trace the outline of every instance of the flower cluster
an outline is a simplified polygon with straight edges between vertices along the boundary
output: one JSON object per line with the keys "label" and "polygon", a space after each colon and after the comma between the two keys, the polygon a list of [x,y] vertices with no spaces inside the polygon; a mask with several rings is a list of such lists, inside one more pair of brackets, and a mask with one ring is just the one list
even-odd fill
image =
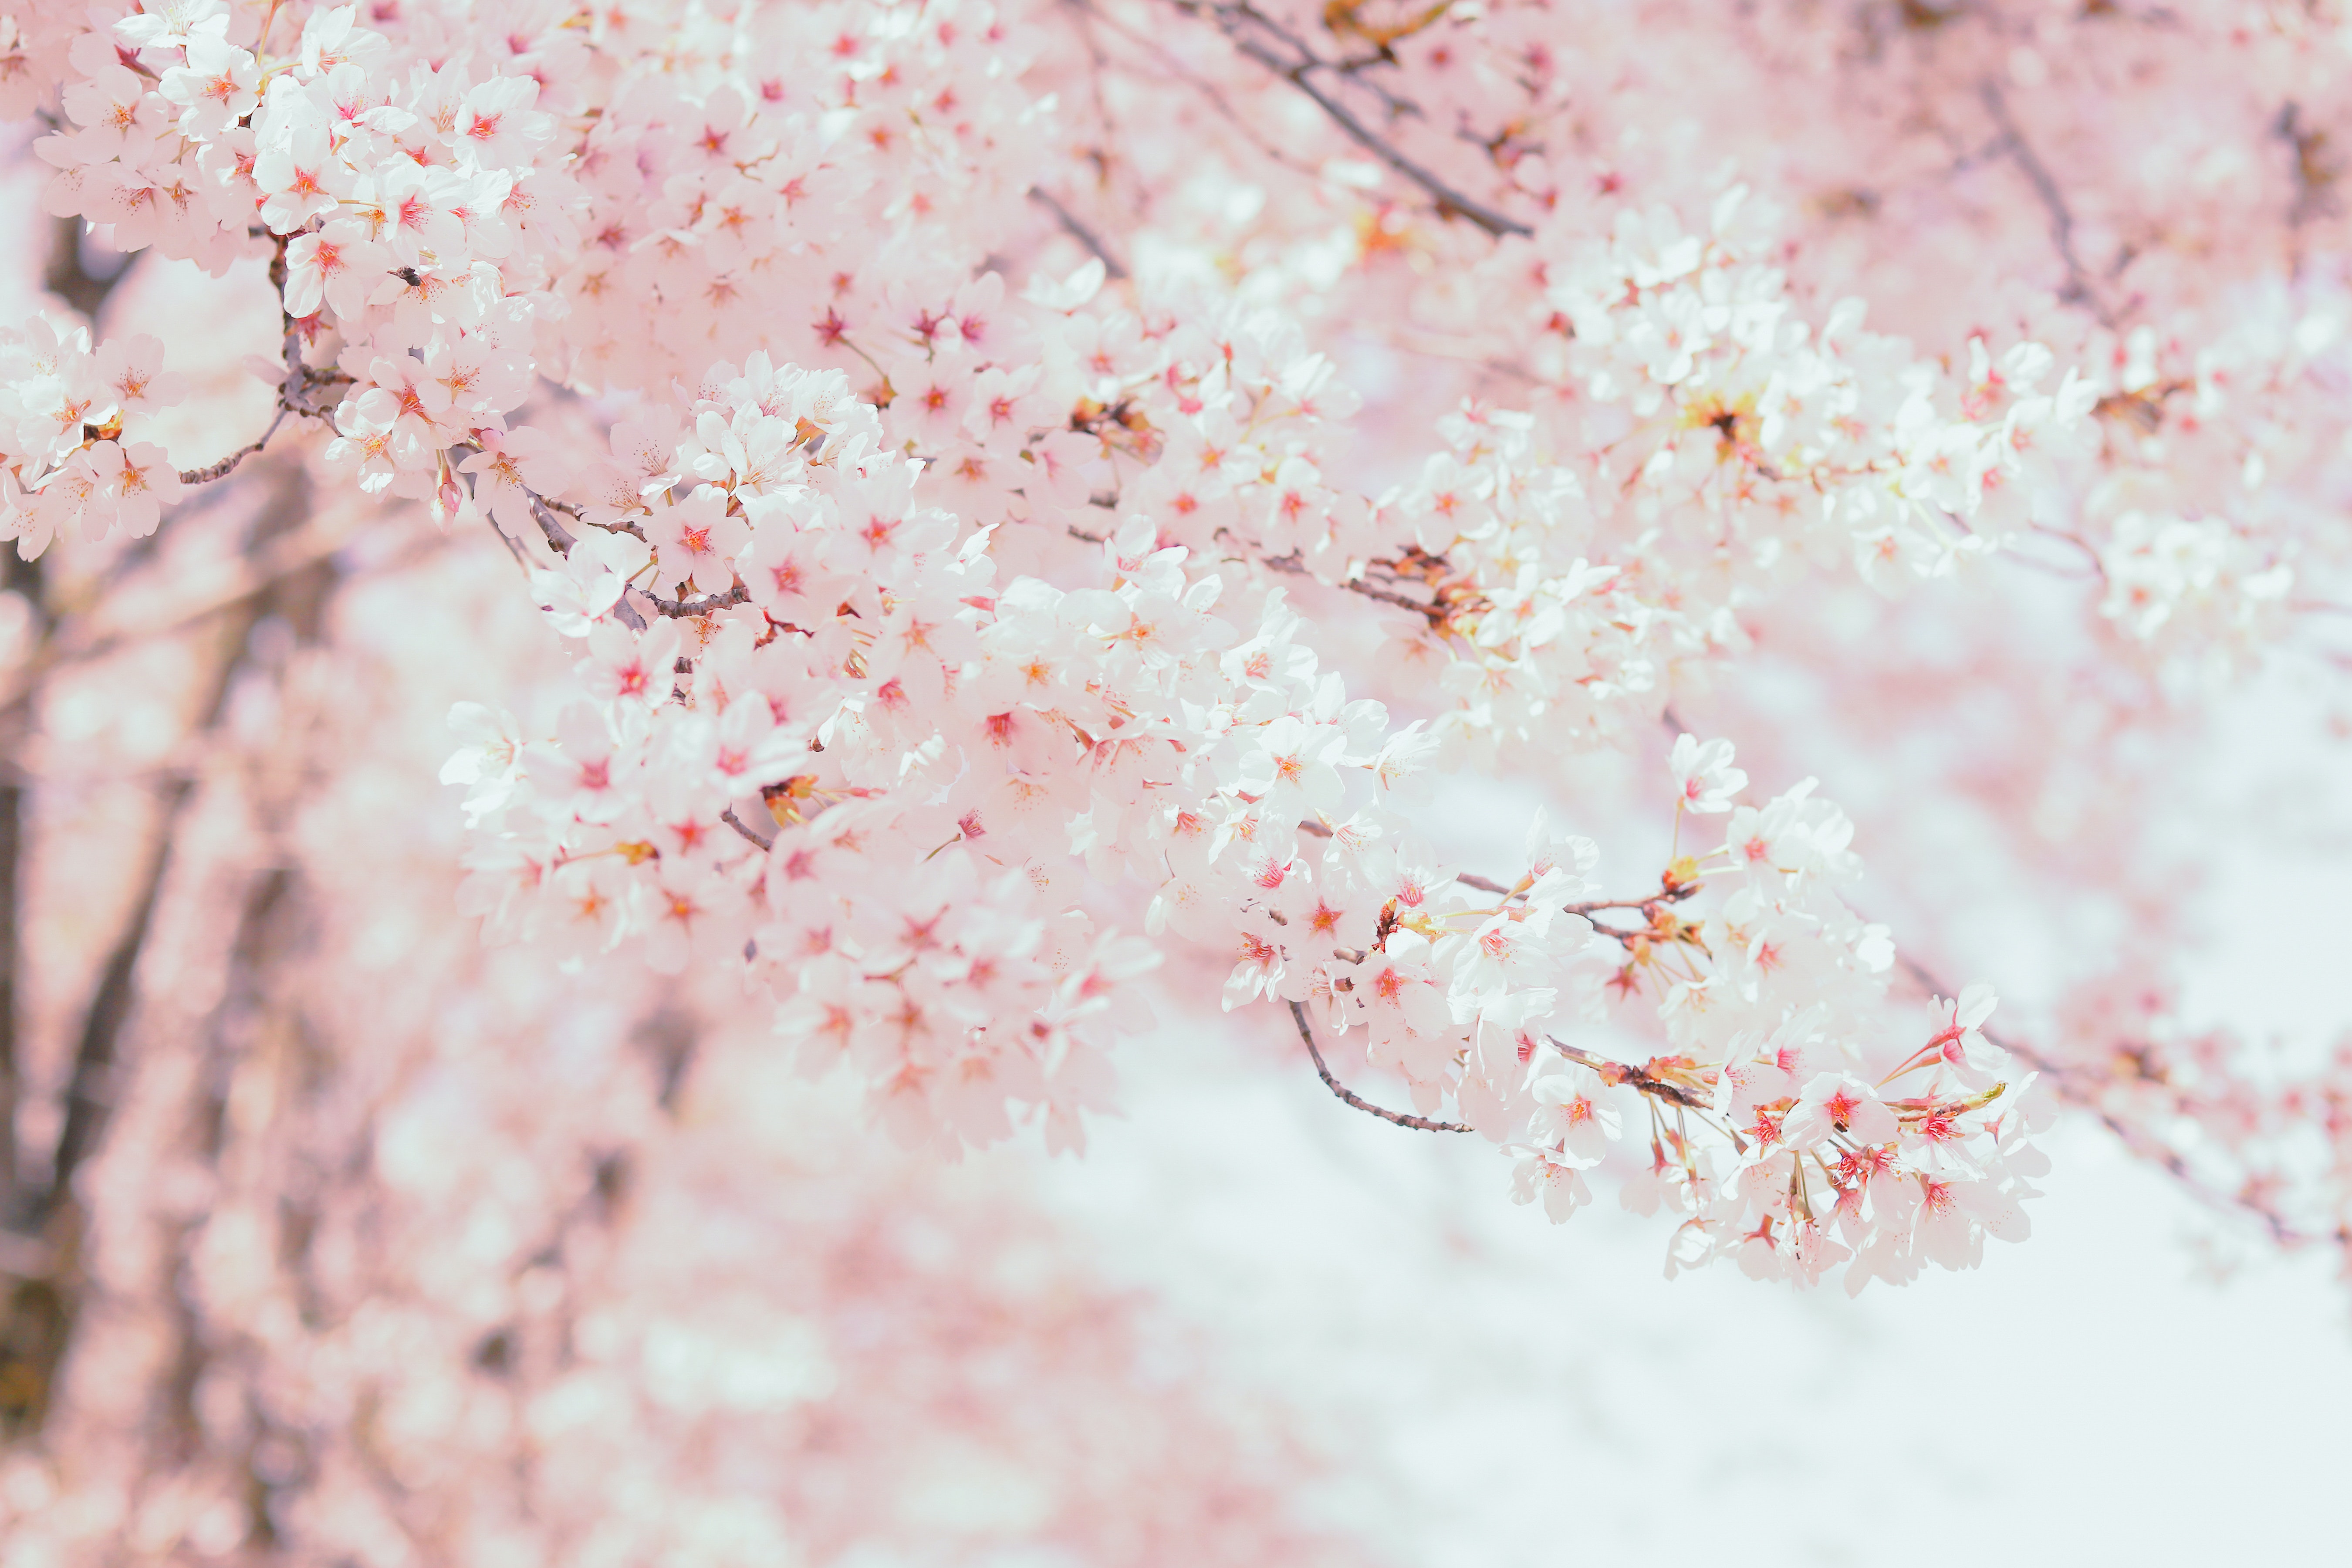
{"label": "flower cluster", "polygon": [[93,354],[87,328],[44,315],[17,331],[0,328],[0,537],[15,537],[21,556],[36,559],[60,531],[95,540],[120,529],[133,538],[151,535],[183,486],[161,446],[126,437],[151,415],[181,400],[184,379],[163,368],[163,344],[144,335],[110,342]]}
{"label": "flower cluster", "polygon": [[[1676,828],[1729,813],[1722,847],[1669,859],[1654,893],[1610,898],[1599,844],[1537,824],[1517,867],[1452,869],[1429,779],[1486,771],[1541,781],[1652,734],[1721,670],[1759,667],[1758,627],[1862,583],[1888,595],[1942,592],[2003,556],[2099,580],[2076,614],[2130,657],[2239,658],[2287,633],[2329,550],[2310,519],[2340,488],[2339,458],[2299,410],[2342,381],[2339,288],[2315,278],[2223,331],[2126,327],[2054,211],[2063,284],[1914,342],[1871,329],[1849,283],[1890,276],[1800,255],[1819,230],[1629,128],[1642,94],[1564,55],[1540,6],[1379,16],[1203,3],[1162,39],[1134,5],[1003,8],[976,0],[846,0],[838,5],[340,6],[178,0],[128,13],[14,19],[0,81],[48,116],[47,202],[121,248],[268,273],[280,316],[275,399],[348,493],[420,503],[446,528],[497,531],[578,671],[529,726],[486,703],[463,708],[473,910],[572,957],[633,952],[657,971],[747,969],[803,1067],[854,1075],[876,1115],[910,1142],[984,1145],[1034,1116],[1063,1148],[1111,1100],[1108,1047],[1147,1018],[1148,971],[1211,955],[1230,1008],[1271,1003],[1402,1084],[1412,1125],[1472,1129],[1519,1159],[1522,1191],[1564,1213],[1633,1093],[1646,1100],[1652,1172],[1631,1190],[1683,1215],[1676,1258],[1736,1253],[1753,1272],[1896,1279],[2016,1229],[2032,1110],[1979,1030],[1988,998],[1963,991],[1919,1048],[1889,994],[1893,940],[1846,907],[1851,826],[1806,786],[1751,805],[1725,742],[1675,745]],[[219,478],[270,437],[184,477],[131,425],[173,393],[152,339],[105,343],[47,318],[8,342],[1,512],[27,557],[58,533],[147,532],[181,481]],[[2054,186],[1991,76],[1969,104],[2047,207]],[[1646,1066],[1593,1036],[1610,988],[1655,1004]],[[1202,138],[1184,156],[1118,126],[1164,109]],[[1399,387],[1373,349],[1476,367]],[[1087,217],[1132,180],[1136,217],[1107,242]],[[1585,100],[1615,140],[1534,134]],[[1444,147],[1386,142],[1439,120],[1464,132]]]}
{"label": "flower cluster", "polygon": [[[1408,809],[1448,752],[1447,731],[1392,722],[1323,666],[1284,591],[1193,555],[1137,515],[1097,548],[1094,582],[997,581],[996,532],[1036,532],[1036,513],[977,527],[926,502],[937,479],[883,443],[883,417],[833,374],[754,361],[709,372],[686,420],[617,426],[608,457],[578,476],[535,472],[524,430],[511,439],[516,493],[563,510],[581,533],[536,581],[557,626],[582,642],[581,696],[547,738],[469,709],[477,742],[451,764],[495,839],[476,857],[475,902],[499,928],[552,935],[584,952],[633,945],[659,969],[742,959],[777,992],[779,1027],[812,1072],[848,1067],[877,1118],[910,1142],[985,1144],[1036,1107],[1054,1146],[1081,1143],[1080,1111],[1108,1105],[1107,1033],[1141,1021],[1133,983],[1175,938],[1228,956],[1226,1008],[1274,1000],[1339,1037],[1364,1025],[1369,1059],[1404,1077],[1423,1119],[1444,1110],[1575,1188],[1555,1066],[1601,1059],[1545,1032],[1598,998],[1597,943],[1622,943],[1622,991],[1656,975],[1676,1056],[1618,1081],[1728,1115],[1729,1145],[1752,1164],[1791,1151],[1851,1159],[1820,1186],[1877,1273],[1899,1278],[1915,1255],[1913,1187],[1996,1225],[2016,1194],[2016,1118],[1968,1121],[2001,1096],[1988,1081],[1959,1096],[1938,1079],[1896,1103],[1912,1135],[1837,1146],[1843,1126],[1781,1150],[1763,1131],[1790,1104],[1704,1099],[1763,1060],[1849,1065],[1872,1058],[1876,994],[1893,950],[1827,890],[1853,871],[1844,817],[1799,791],[1734,816],[1723,869],[1678,861],[1655,900],[1596,902],[1594,844],[1538,826],[1510,884],[1459,876],[1415,840]],[[1711,1248],[1778,1238],[1714,1194],[1757,1194],[1698,1154],[1678,1124],[1691,1235]],[[1684,742],[1677,810],[1720,814],[1745,783],[1725,744]],[[1088,889],[1152,888],[1141,938],[1090,915]],[[1792,1195],[1780,1212],[1807,1279],[1838,1255]],[[1746,879],[1711,925],[1673,912],[1717,868]],[[1059,436],[1029,413],[1003,452],[1034,473]],[[1950,1265],[1971,1261],[1969,1219],[1923,1252]],[[1630,931],[1593,923],[1593,911],[1629,906],[1651,922]],[[1067,333],[1072,318],[1037,308],[1032,333]],[[944,440],[984,446],[973,424]]]}

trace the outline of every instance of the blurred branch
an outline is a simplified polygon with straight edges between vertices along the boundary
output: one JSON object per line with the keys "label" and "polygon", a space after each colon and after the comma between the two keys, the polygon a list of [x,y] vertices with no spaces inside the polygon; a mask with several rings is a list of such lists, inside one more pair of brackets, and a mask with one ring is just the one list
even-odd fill
{"label": "blurred branch", "polygon": [[1063,204],[1041,186],[1033,186],[1027,193],[1029,199],[1049,211],[1063,228],[1104,264],[1106,274],[1109,279],[1119,279],[1129,276],[1128,270],[1111,253],[1103,240]]}
{"label": "blurred branch", "polygon": [[2290,230],[2298,229],[2334,208],[2333,190],[2341,171],[2328,154],[2326,131],[2306,121],[2299,104],[2290,100],[2284,105],[2273,127],[2274,133],[2287,143],[2293,154],[2292,172],[2295,193],[2287,216]]}
{"label": "blurred branch", "polygon": [[74,1176],[97,1143],[115,1096],[110,1079],[131,1009],[136,967],[152,928],[153,912],[170,861],[173,840],[193,788],[193,780],[184,777],[167,785],[156,842],[142,877],[140,894],[103,968],[79,1037],[65,1096],[65,1116],[45,1186],[23,1217],[24,1227],[36,1233],[47,1230],[57,1215],[68,1205]]}
{"label": "blurred branch", "polygon": [[[123,1048],[138,999],[138,976],[197,779],[185,773],[169,784],[161,799],[152,850],[140,875],[134,903],[103,964],[75,1045],[65,1087],[62,1125],[39,1191],[16,1199],[5,1219],[22,1238],[47,1244],[44,1277],[20,1281],[0,1326],[0,1417],[37,1426],[46,1413],[59,1365],[69,1347],[83,1288],[81,1257],[88,1220],[76,1190],[77,1178],[100,1146],[121,1093]],[[259,592],[247,592],[232,601],[236,612],[211,641],[215,654],[191,729],[200,735],[218,728],[254,627],[271,605]],[[278,538],[299,532],[311,501],[310,481],[299,469],[283,469],[275,492],[254,523],[252,551],[260,554]],[[293,572],[277,574],[268,584],[296,623],[314,626],[323,595],[300,591]],[[323,552],[305,563],[314,570],[324,563]]]}
{"label": "blurred branch", "polygon": [[101,275],[89,271],[83,251],[84,221],[75,216],[62,216],[52,220],[50,247],[42,275],[43,286],[91,322],[94,332],[99,313],[114,289],[125,279],[143,251],[130,253],[113,271]]}
{"label": "blurred branch", "polygon": [[[31,805],[29,786],[15,763],[23,757],[24,717],[14,700],[0,701],[0,739],[11,765],[0,771],[0,1226],[11,1222],[27,1201],[21,1192],[16,1121],[21,1094],[18,1033],[18,983],[23,959],[21,937],[25,834]],[[83,250],[84,225],[75,217],[58,217],[52,223],[42,283],[92,322],[114,289],[127,278],[135,256],[103,276],[89,270]],[[0,585],[26,599],[34,618],[35,640],[26,663],[37,662],[49,648],[54,627],[47,607],[41,563],[23,560],[15,550],[0,550]]]}
{"label": "blurred branch", "polygon": [[[1462,216],[1494,237],[1531,235],[1533,229],[1462,194],[1364,124],[1357,115],[1313,79],[1320,72],[1367,84],[1354,75],[1355,68],[1371,61],[1337,62],[1318,56],[1300,39],[1260,13],[1245,0],[1171,0],[1180,10],[1209,19],[1243,55],[1261,65],[1312,100],[1346,135],[1433,198],[1441,217]],[[1383,94],[1392,115],[1410,108]]]}
{"label": "blurred branch", "polygon": [[[57,1282],[61,1255],[46,1238],[12,1228],[42,1202],[26,1188],[16,1125],[22,1092],[18,984],[24,966],[25,854],[32,805],[31,786],[15,763],[22,757],[27,716],[19,701],[0,704],[0,746],[12,764],[0,771],[0,1273],[14,1279],[0,1305],[0,1435],[37,1425],[46,1416],[54,1373],[69,1339],[71,1316],[68,1296]],[[58,217],[51,224],[49,252],[41,276],[45,287],[91,322],[93,329],[107,300],[130,273],[135,256],[106,275],[91,272],[83,255],[84,225],[74,217]],[[49,649],[53,634],[41,565],[5,550],[5,586],[26,598],[34,616],[35,640],[28,658],[37,661]]]}
{"label": "blurred branch", "polygon": [[2052,239],[2065,267],[2068,279],[2059,297],[2063,301],[2085,307],[2104,326],[2114,327],[2114,317],[2098,294],[2074,245],[2074,218],[2054,177],[2021,133],[1997,83],[1988,79],[1980,87],[1980,96],[1999,132],[1993,149],[2006,153],[2026,178],[2047,216]]}
{"label": "blurred branch", "polygon": [[50,638],[0,687],[0,715],[11,712],[26,702],[44,677],[57,669],[102,657],[130,644],[169,636],[213,616],[234,609],[330,557],[352,541],[347,529],[311,521],[274,538],[238,559],[226,581],[210,584],[184,576],[165,588],[155,614],[142,614],[135,597],[129,611],[117,605],[113,619],[126,624],[112,628],[94,626],[85,619],[69,623],[63,637]]}

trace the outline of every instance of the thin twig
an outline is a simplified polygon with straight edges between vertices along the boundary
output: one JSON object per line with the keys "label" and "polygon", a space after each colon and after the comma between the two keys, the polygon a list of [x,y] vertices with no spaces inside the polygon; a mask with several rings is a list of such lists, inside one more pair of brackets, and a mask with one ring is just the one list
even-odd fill
{"label": "thin twig", "polygon": [[2114,327],[2114,318],[2098,295],[2075,248],[2074,236],[2074,219],[2054,176],[2026,141],[2009,110],[2004,96],[1996,83],[1989,79],[1981,84],[1980,95],[2000,133],[2000,142],[2032,187],[2047,216],[2052,239],[2065,266],[2068,280],[2060,300],[2085,306],[2103,325]]}
{"label": "thin twig", "polygon": [[481,513],[484,521],[499,540],[528,582],[532,569],[520,544],[498,522],[493,515],[486,510]]}
{"label": "thin twig", "polygon": [[71,623],[72,637],[47,640],[35,658],[0,679],[0,717],[9,714],[27,701],[44,676],[55,669],[99,658],[133,642],[148,642],[173,634],[207,617],[236,606],[287,578],[330,557],[352,540],[351,531],[312,523],[277,537],[242,559],[236,575],[217,585],[183,580],[173,593],[145,595],[160,601],[152,607],[134,603],[133,612],[120,612],[121,626],[94,628],[86,619]]}
{"label": "thin twig", "polygon": [[1303,1004],[1295,1001],[1288,1004],[1298,1030],[1321,1079],[1339,1099],[1351,1107],[1398,1126],[1416,1130],[1443,1132],[1470,1132],[1475,1130],[1465,1124],[1444,1122],[1426,1118],[1391,1111],[1369,1102],[1341,1085],[1330,1073],[1316,1042]]}
{"label": "thin twig", "polygon": [[[1341,67],[1311,53],[1304,43],[1247,6],[1175,0],[1181,7],[1197,13],[1203,9],[1242,54],[1262,65],[1307,96],[1349,137],[1433,197],[1442,216],[1460,216],[1495,237],[1532,235],[1532,228],[1489,208],[1454,189],[1367,127],[1354,113],[1310,79],[1317,70],[1340,71]],[[1296,53],[1286,61],[1257,38],[1241,31],[1246,23],[1272,35]],[[1391,98],[1389,105],[1393,112],[1400,105]]]}
{"label": "thin twig", "polygon": [[1271,162],[1312,178],[1320,178],[1318,170],[1289,155],[1286,151],[1251,127],[1214,82],[1196,72],[1155,38],[1133,29],[1093,4],[1093,0],[1067,0],[1087,16],[1152,55],[1160,69],[1189,85],[1248,142]]}
{"label": "thin twig", "polygon": [[1582,915],[1611,910],[1630,910],[1646,913],[1654,905],[1683,900],[1696,894],[1703,884],[1694,881],[1680,884],[1641,898],[1589,900],[1562,906],[1563,912]]}
{"label": "thin twig", "polygon": [[[2282,1215],[2245,1194],[2225,1193],[2209,1184],[2193,1171],[2179,1152],[2152,1139],[2144,1130],[2135,1128],[2102,1104],[2095,1085],[2086,1087],[2079,1071],[2012,1037],[1980,1028],[1986,1039],[2049,1079],[2061,1098],[2092,1114],[2134,1154],[2158,1165],[2194,1196],[2217,1208],[2239,1210],[2261,1221],[2277,1244],[2287,1248],[2306,1245],[2316,1239],[2295,1229]],[[1939,978],[1916,960],[1904,954],[1900,961],[1916,982],[1936,997],[1953,994]]]}
{"label": "thin twig", "polygon": [[[1374,601],[1413,611],[1427,619],[1433,628],[1442,628],[1449,616],[1444,607],[1378,587],[1358,579],[1350,579],[1333,585]],[[1280,557],[1260,557],[1260,563],[1273,570],[1294,575],[1311,575],[1308,570],[1295,550],[1291,554]]]}
{"label": "thin twig", "polygon": [[182,484],[191,486],[207,483],[225,477],[235,470],[246,458],[260,453],[280,426],[288,414],[294,409],[281,399],[276,416],[260,437],[216,462],[199,468],[180,471],[179,478]]}
{"label": "thin twig", "polygon": [[731,805],[721,812],[721,819],[740,835],[764,851],[773,849],[773,838],[763,836],[738,818]]}

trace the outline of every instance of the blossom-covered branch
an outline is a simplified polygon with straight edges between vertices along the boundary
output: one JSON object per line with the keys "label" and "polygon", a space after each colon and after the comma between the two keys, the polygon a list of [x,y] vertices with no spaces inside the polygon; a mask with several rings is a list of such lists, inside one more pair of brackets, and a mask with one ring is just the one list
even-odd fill
{"label": "blossom-covered branch", "polygon": [[[1808,782],[1752,799],[1727,741],[1682,734],[1629,817],[1560,783],[1611,752],[1648,747],[1671,699],[1772,668],[1769,636],[1859,590],[1939,604],[1987,562],[2061,543],[2084,559],[2063,624],[2127,668],[2228,677],[2294,637],[2344,562],[2299,516],[2340,488],[2328,442],[2284,433],[2344,380],[2343,320],[2315,308],[2121,328],[2081,261],[2102,219],[2081,203],[2072,142],[2033,140],[1986,69],[1933,72],[1956,125],[1994,117],[1998,159],[1916,158],[1946,183],[2012,163],[2034,198],[2002,215],[2005,255],[2058,246],[2067,285],[1906,335],[1872,330],[1817,230],[1882,199],[1756,187],[1637,122],[1638,77],[1576,72],[1540,8],[1226,4],[1017,6],[858,0],[843,11],[518,17],[505,29],[299,3],[261,16],[188,0],[150,12],[20,23],[52,210],[215,272],[258,263],[278,298],[278,416],[260,442],[183,475],[139,431],[178,391],[157,342],[42,317],[9,342],[3,513],[23,556],[151,533],[181,484],[229,476],[297,414],[333,426],[304,458],[339,494],[413,501],[443,528],[503,540],[572,674],[527,692],[487,669],[444,778],[467,789],[468,905],[495,936],[749,982],[801,1068],[855,1079],[869,1115],[910,1144],[985,1146],[1028,1126],[1071,1151],[1114,1100],[1117,1042],[1150,1024],[1155,969],[1204,970],[1229,1007],[1288,1007],[1319,1075],[1347,1102],[1413,1128],[1471,1129],[1514,1161],[1518,1196],[1568,1215],[1631,1121],[1627,1201],[1675,1215],[1671,1255],[1791,1279],[1899,1280],[2022,1234],[2041,1100],[1983,1027],[1993,992],[1971,984],[1922,1018],[1887,996],[1895,939],[1851,910],[1853,826]],[[1502,774],[1542,790],[1517,864],[1465,874],[1435,847],[1465,830],[1431,785]],[[1399,321],[1451,347],[1426,380],[1364,365],[1357,324]],[[1318,1043],[1356,1030],[1410,1115],[1340,1087]],[[1602,860],[1638,869],[1641,896],[1603,895]]]}

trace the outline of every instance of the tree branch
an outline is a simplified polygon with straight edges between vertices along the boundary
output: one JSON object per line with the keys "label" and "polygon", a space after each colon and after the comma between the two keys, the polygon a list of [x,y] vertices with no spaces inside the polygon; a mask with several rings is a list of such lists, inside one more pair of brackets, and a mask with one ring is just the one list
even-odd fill
{"label": "tree branch", "polygon": [[1041,186],[1032,186],[1027,193],[1028,198],[1049,211],[1064,229],[1104,264],[1107,276],[1114,280],[1129,277],[1128,270],[1114,256],[1101,238],[1062,203]]}
{"label": "tree branch", "polygon": [[94,334],[98,317],[109,296],[125,279],[145,250],[127,254],[114,272],[101,276],[89,271],[81,249],[85,230],[84,219],[62,216],[53,220],[50,247],[43,273],[42,285],[90,321]]}
{"label": "tree branch", "polygon": [[[1360,579],[1351,579],[1333,585],[1375,601],[1412,611],[1428,620],[1433,628],[1443,628],[1448,617],[1448,610],[1437,605],[1415,600],[1406,595],[1375,586]],[[1273,570],[1294,575],[1312,575],[1295,550],[1290,555],[1280,557],[1259,557],[1260,563]]]}
{"label": "tree branch", "polygon": [[1610,1086],[1633,1088],[1642,1093],[1664,1100],[1686,1108],[1709,1112],[1714,1102],[1687,1088],[1656,1077],[1646,1070],[1573,1047],[1547,1035],[1546,1041],[1565,1057],[1597,1072]]}
{"label": "tree branch", "polygon": [[111,1079],[121,1037],[132,1010],[136,973],[172,857],[173,841],[193,783],[184,776],[172,785],[163,808],[156,843],[129,921],[108,958],[83,1023],[66,1089],[63,1124],[52,1154],[47,1180],[23,1217],[24,1228],[37,1235],[68,1203],[76,1173],[95,1148],[115,1096]]}
{"label": "tree branch", "polygon": [[1355,1109],[1402,1128],[1440,1132],[1470,1132],[1475,1130],[1465,1124],[1439,1121],[1426,1118],[1391,1111],[1369,1102],[1341,1085],[1331,1074],[1314,1038],[1303,1004],[1295,1001],[1288,1004],[1300,1036],[1323,1082],[1339,1100]]}
{"label": "tree branch", "polygon": [[236,469],[246,458],[260,453],[281,426],[288,413],[295,411],[281,397],[277,415],[260,437],[213,464],[198,468],[180,471],[179,478],[184,485],[199,485],[224,478]]}
{"label": "tree branch", "polygon": [[[2161,1168],[2190,1194],[2216,1208],[2241,1212],[2261,1221],[2275,1244],[2291,1249],[2321,1239],[2299,1231],[2279,1214],[2251,1195],[2221,1192],[2200,1177],[2179,1152],[2123,1120],[2102,1102],[2095,1080],[2086,1085],[2082,1070],[2065,1065],[2010,1036],[1980,1028],[1986,1039],[2049,1079],[2060,1098],[2095,1116],[2131,1153]],[[1940,979],[1916,960],[1905,954],[1900,961],[1916,983],[1936,996],[1954,994]],[[2352,1237],[2340,1229],[2333,1240],[2352,1250]]]}
{"label": "tree branch", "polygon": [[1194,71],[1156,38],[1139,32],[1088,0],[1066,0],[1087,16],[1150,54],[1159,69],[1186,83],[1260,153],[1273,163],[1311,178],[1319,178],[1318,171],[1293,157],[1249,124],[1216,84]]}
{"label": "tree branch", "polygon": [[[1303,43],[1244,4],[1207,4],[1202,0],[1173,0],[1181,9],[1207,16],[1242,54],[1263,66],[1311,100],[1349,138],[1433,197],[1442,217],[1460,216],[1494,237],[1532,235],[1532,227],[1496,212],[1454,189],[1367,127],[1352,111],[1310,79],[1315,71],[1342,71],[1342,67],[1311,53]],[[1243,30],[1253,27],[1272,37],[1294,54],[1286,60],[1265,42]]]}
{"label": "tree branch", "polygon": [[721,820],[743,837],[764,851],[773,849],[773,838],[763,836],[739,818],[731,805],[721,812]]}
{"label": "tree branch", "polygon": [[2114,318],[2099,297],[2074,244],[2074,216],[2054,177],[2024,138],[2011,113],[1999,86],[1989,79],[1980,86],[1980,95],[2000,132],[1998,144],[2024,174],[2047,215],[2052,239],[2066,268],[2068,282],[2059,296],[2063,301],[2084,306],[2103,325],[2114,327]]}

